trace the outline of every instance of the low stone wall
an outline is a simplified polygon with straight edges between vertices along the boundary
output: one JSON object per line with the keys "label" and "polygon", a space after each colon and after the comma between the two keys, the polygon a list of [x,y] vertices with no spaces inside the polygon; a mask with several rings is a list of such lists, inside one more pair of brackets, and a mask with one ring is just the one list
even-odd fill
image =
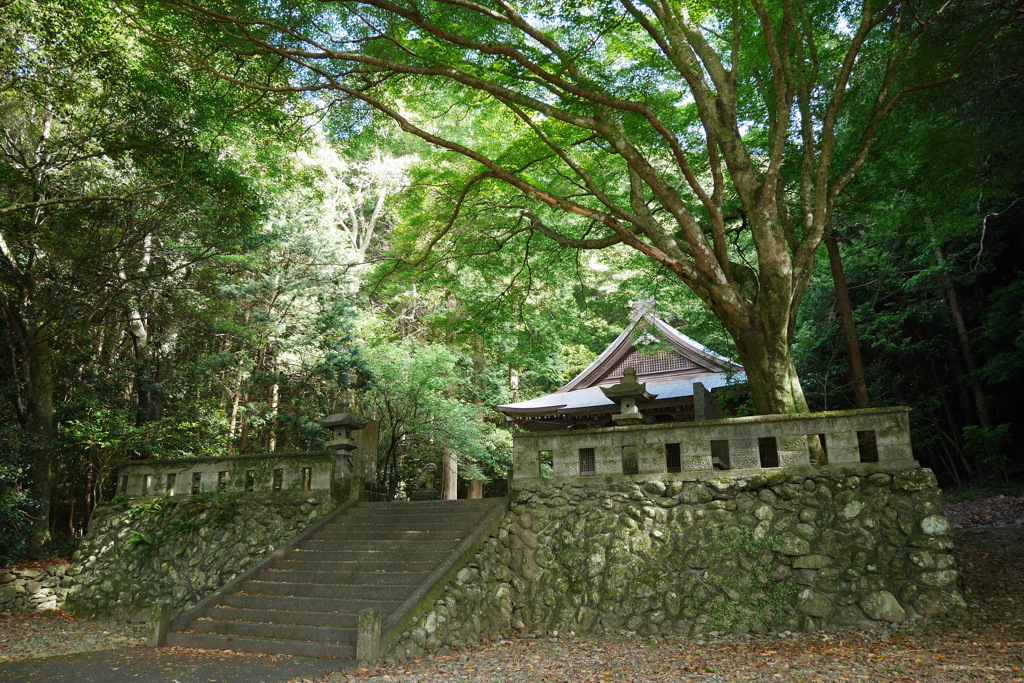
{"label": "low stone wall", "polygon": [[68,566],[62,562],[35,568],[15,569],[15,568],[0,569],[0,614],[5,615],[31,613],[57,608],[63,598],[71,579],[66,576]]}
{"label": "low stone wall", "polygon": [[219,493],[180,498],[141,499],[97,510],[67,573],[69,584],[63,608],[78,616],[123,619],[146,619],[155,603],[179,610],[191,606],[270,552],[281,546],[334,507],[328,492],[311,492],[305,496],[262,494]]}
{"label": "low stone wall", "polygon": [[811,468],[689,481],[657,478],[600,486],[569,482],[521,489],[513,501],[520,527],[512,530],[530,550],[525,563],[536,568],[537,578],[515,598],[518,618],[529,627],[584,631],[625,630],[648,634],[667,632],[818,630],[875,621],[902,621],[915,614],[935,616],[965,605],[956,586],[957,575],[939,490],[931,470],[860,465],[847,468]]}
{"label": "low stone wall", "polygon": [[510,628],[698,634],[704,631],[756,632],[825,629],[942,614],[966,606],[956,587],[957,575],[941,498],[933,474],[927,469],[859,465],[689,479],[656,477],[614,482],[582,481],[535,482],[516,491],[501,527],[420,618],[397,639],[384,657],[393,663],[418,656],[425,650],[495,638]]}

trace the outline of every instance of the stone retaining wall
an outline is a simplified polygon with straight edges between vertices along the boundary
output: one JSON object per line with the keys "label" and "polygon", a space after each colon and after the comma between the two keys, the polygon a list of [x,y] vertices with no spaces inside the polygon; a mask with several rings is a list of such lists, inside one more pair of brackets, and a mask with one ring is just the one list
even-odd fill
{"label": "stone retaining wall", "polygon": [[511,628],[692,634],[710,631],[756,632],[825,629],[943,614],[966,606],[957,589],[957,574],[940,494],[933,475],[928,469],[859,465],[846,468],[811,468],[699,480],[642,477],[632,482],[536,482],[515,492],[503,525],[422,617],[396,641],[386,658],[398,662],[431,649],[492,638]]}
{"label": "stone retaining wall", "polygon": [[281,546],[334,507],[328,492],[310,492],[307,496],[227,493],[201,495],[184,498],[145,499],[98,509],[66,575],[70,578],[64,608],[78,616],[145,620],[154,604],[168,605],[177,610],[191,606],[270,552]]}
{"label": "stone retaining wall", "polygon": [[0,615],[23,614],[58,608],[72,579],[66,576],[67,566],[62,561],[42,567],[19,569],[9,568],[0,570]]}
{"label": "stone retaining wall", "polygon": [[898,469],[861,465],[848,468],[819,468],[692,481],[654,479],[603,488],[571,483],[520,489],[512,507],[526,507],[516,531],[532,549],[527,563],[536,565],[537,579],[515,600],[521,621],[534,628],[555,628],[591,631],[618,629],[652,634],[661,632],[817,630],[874,621],[902,621],[913,615],[939,615],[965,605],[956,586],[957,574],[939,490],[930,469]]}

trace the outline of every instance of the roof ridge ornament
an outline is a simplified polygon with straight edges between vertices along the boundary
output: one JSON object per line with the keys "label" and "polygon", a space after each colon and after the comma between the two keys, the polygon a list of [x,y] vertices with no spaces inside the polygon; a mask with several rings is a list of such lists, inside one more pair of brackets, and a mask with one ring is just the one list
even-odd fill
{"label": "roof ridge ornament", "polygon": [[644,297],[630,303],[632,311],[630,318],[634,322],[639,320],[649,313],[653,314],[657,306],[657,300],[652,297]]}

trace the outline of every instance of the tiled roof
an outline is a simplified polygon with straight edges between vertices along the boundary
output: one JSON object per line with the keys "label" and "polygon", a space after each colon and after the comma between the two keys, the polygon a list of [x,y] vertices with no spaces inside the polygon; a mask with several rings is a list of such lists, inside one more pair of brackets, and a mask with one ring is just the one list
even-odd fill
{"label": "tiled roof", "polygon": [[[558,392],[526,401],[498,406],[499,410],[510,415],[521,414],[525,415],[552,414],[605,406],[611,408],[616,404],[604,396],[599,386],[585,389]],[[700,381],[708,391],[727,385],[744,383],[747,379],[744,373],[740,372],[735,374],[718,373],[682,378],[646,382],[647,391],[656,395],[656,400],[662,401],[685,397],[693,395],[693,384]]]}
{"label": "tiled roof", "polygon": [[[692,396],[694,382],[701,382],[708,391],[727,385],[744,383],[746,379],[742,366],[708,348],[678,331],[648,310],[636,316],[621,334],[584,370],[554,393],[526,401],[497,406],[497,409],[510,417],[552,415],[569,412],[599,412],[606,406],[610,413],[616,404],[601,393],[600,386],[612,384],[621,378],[623,369],[627,364],[636,369],[638,379],[646,384],[648,392],[656,395],[655,401],[661,402]],[[636,351],[632,335],[638,324],[644,319],[663,336],[668,348],[649,354]]]}

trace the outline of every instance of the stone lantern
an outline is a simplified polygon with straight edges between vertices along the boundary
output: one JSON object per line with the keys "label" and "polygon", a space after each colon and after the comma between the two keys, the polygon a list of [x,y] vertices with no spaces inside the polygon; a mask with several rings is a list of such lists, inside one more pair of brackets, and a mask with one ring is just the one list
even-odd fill
{"label": "stone lantern", "polygon": [[317,420],[317,423],[331,432],[331,437],[326,445],[329,449],[345,451],[353,451],[358,447],[352,432],[362,429],[369,422],[360,419],[348,412],[332,414],[325,418]]}
{"label": "stone lantern", "polygon": [[657,394],[650,394],[646,389],[646,385],[637,381],[635,369],[627,366],[624,371],[623,376],[619,383],[610,387],[600,387],[606,397],[616,402],[619,406],[619,414],[611,416],[617,425],[631,425],[642,424],[646,421],[637,404],[649,402],[656,398]]}

